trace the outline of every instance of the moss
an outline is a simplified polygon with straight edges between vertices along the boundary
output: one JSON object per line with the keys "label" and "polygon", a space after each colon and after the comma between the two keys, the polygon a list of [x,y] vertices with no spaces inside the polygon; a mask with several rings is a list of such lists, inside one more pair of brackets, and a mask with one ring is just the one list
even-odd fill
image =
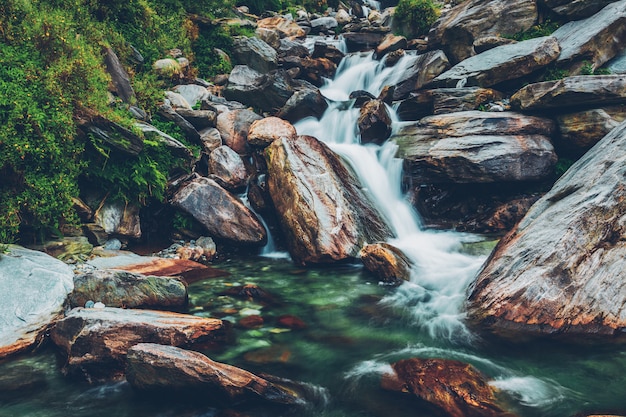
{"label": "moss", "polygon": [[440,15],[440,7],[431,0],[400,0],[395,10],[394,17],[398,25],[398,34],[411,38],[415,38],[427,34],[430,28]]}

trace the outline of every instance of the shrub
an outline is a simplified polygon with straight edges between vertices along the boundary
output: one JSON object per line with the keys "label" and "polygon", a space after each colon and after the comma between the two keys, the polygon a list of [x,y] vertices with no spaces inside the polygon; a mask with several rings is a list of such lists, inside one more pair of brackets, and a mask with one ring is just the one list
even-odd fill
{"label": "shrub", "polygon": [[535,25],[528,29],[528,30],[508,35],[503,35],[503,37],[520,41],[546,36],[550,35],[560,27],[560,24],[549,19],[546,19],[543,23]]}
{"label": "shrub", "polygon": [[394,14],[394,20],[397,26],[399,34],[411,38],[415,38],[427,34],[430,28],[440,15],[440,8],[431,0],[400,0]]}

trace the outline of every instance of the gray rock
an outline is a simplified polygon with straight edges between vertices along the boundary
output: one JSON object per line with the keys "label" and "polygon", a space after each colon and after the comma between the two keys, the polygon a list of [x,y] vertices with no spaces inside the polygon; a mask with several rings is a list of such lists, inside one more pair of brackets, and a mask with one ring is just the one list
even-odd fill
{"label": "gray rock", "polygon": [[249,148],[247,140],[247,135],[250,127],[254,121],[262,119],[258,114],[246,109],[239,109],[218,114],[216,126],[221,136],[223,143],[241,155],[249,154]]}
{"label": "gray rock", "polygon": [[448,69],[450,65],[446,56],[441,50],[427,52],[424,54],[420,54],[410,58],[412,62],[396,83],[393,98],[395,100],[400,100],[408,97],[411,92],[421,89],[426,84],[439,75]]}
{"label": "gray rock", "polygon": [[238,65],[231,72],[226,89],[223,91],[224,97],[230,100],[238,101],[247,105],[266,111],[274,111],[282,107],[295,91],[295,86],[291,79],[284,70],[279,70],[273,71],[267,74],[262,74],[249,67]]}
{"label": "gray rock", "polygon": [[554,118],[558,125],[559,139],[559,145],[570,152],[581,155],[598,142],[612,130],[619,125],[622,121],[626,120],[626,110],[621,106],[608,107],[558,115]]}
{"label": "gray rock", "polygon": [[609,4],[615,2],[615,0],[545,0],[544,3],[547,7],[555,13],[569,20],[580,20],[591,16],[596,13]]}
{"label": "gray rock", "polygon": [[577,74],[585,63],[591,64],[593,69],[597,69],[624,49],[623,45],[626,41],[626,0],[622,0],[610,4],[594,15],[586,19],[568,23],[562,26],[552,34],[558,41],[561,47],[561,53],[557,61],[559,67],[569,69],[571,74]]}
{"label": "gray rock", "polygon": [[180,208],[192,216],[206,228],[212,236],[227,240],[234,243],[255,245],[262,246],[266,242],[267,232],[255,214],[240,201],[211,179],[204,177],[194,177],[179,188],[170,200],[173,205]]}
{"label": "gray rock", "polygon": [[5,357],[28,349],[42,341],[44,331],[61,315],[66,298],[73,288],[73,270],[61,261],[41,252],[28,249],[15,245],[10,245],[7,254],[0,255],[0,359]]}
{"label": "gray rock", "polygon": [[174,87],[173,91],[179,94],[184,98],[191,108],[193,108],[199,103],[208,98],[210,94],[207,89],[203,86],[195,84],[182,84]]}
{"label": "gray rock", "polygon": [[200,139],[199,133],[193,125],[182,116],[174,110],[174,108],[170,105],[167,99],[159,108],[158,113],[166,119],[176,124],[184,133],[186,138],[195,143],[199,143]]}
{"label": "gray rock", "polygon": [[227,146],[220,146],[211,152],[209,158],[209,171],[211,178],[217,181],[224,188],[233,190],[241,187],[245,185],[247,181],[248,175],[244,162],[239,154]]}
{"label": "gray rock", "polygon": [[310,21],[311,31],[312,34],[316,34],[321,32],[325,32],[332,31],[338,26],[338,22],[334,17],[330,16],[324,16]]}
{"label": "gray rock", "polygon": [[235,65],[245,65],[261,73],[266,73],[277,68],[277,52],[269,45],[259,38],[254,37],[250,38],[238,36],[233,39],[233,46],[230,55]]}
{"label": "gray rock", "polygon": [[68,298],[72,308],[84,306],[88,300],[95,300],[101,302],[110,307],[120,307],[131,308],[144,307],[159,308],[184,306],[187,302],[187,289],[185,284],[181,279],[173,277],[147,276],[119,270],[96,270],[89,272],[74,276],[74,289]]}
{"label": "gray rock", "polygon": [[367,102],[361,107],[359,117],[357,123],[362,143],[373,143],[380,144],[384,143],[391,133],[391,118],[384,102],[374,99]]}
{"label": "gray rock", "polygon": [[513,231],[501,240],[483,267],[470,291],[468,311],[471,318],[493,332],[519,339],[529,335],[552,335],[553,337],[587,341],[589,336],[602,337],[606,340],[623,340],[626,323],[626,293],[623,273],[626,268],[626,188],[623,183],[626,176],[626,123],[622,123],[577,161],[530,210]]}
{"label": "gray rock", "polygon": [[202,110],[184,109],[180,108],[175,111],[192,124],[195,129],[199,131],[206,128],[211,127],[215,127],[217,113],[212,110]]}
{"label": "gray rock", "polygon": [[111,76],[111,80],[114,90],[117,94],[125,103],[132,104],[136,103],[136,98],[134,90],[130,82],[130,77],[122,65],[116,53],[110,48],[106,48],[104,60],[107,73]]}
{"label": "gray rock", "polygon": [[318,119],[321,117],[328,107],[328,103],[317,88],[309,88],[296,91],[287,101],[278,113],[277,116],[290,122],[293,123],[306,117],[314,117]]}
{"label": "gray rock", "polygon": [[305,57],[310,55],[310,51],[300,42],[295,41],[287,38],[280,39],[280,46],[278,50],[278,55],[282,58],[290,56]]}
{"label": "gray rock", "polygon": [[95,223],[99,225],[110,235],[114,234],[137,239],[142,235],[139,215],[140,209],[139,205],[126,204],[119,202],[105,202],[99,211],[97,211],[94,219]]}
{"label": "gray rock", "polygon": [[527,30],[536,23],[538,15],[536,1],[498,0],[469,0],[459,4],[444,14],[435,22],[428,35],[429,46],[433,49],[442,49],[454,65],[475,54],[474,53],[473,44],[479,38],[492,35],[499,36],[505,34],[510,35]]}
{"label": "gray rock", "polygon": [[137,122],[134,126],[141,130],[147,138],[163,143],[168,148],[174,153],[180,156],[183,156],[191,161],[192,157],[191,151],[181,142],[169,135],[163,132],[150,124],[142,122]]}
{"label": "gray rock", "polygon": [[199,131],[200,137],[202,144],[202,149],[205,154],[210,154],[214,150],[223,144],[220,132],[217,128],[207,128]]}
{"label": "gray rock", "polygon": [[278,50],[281,44],[280,33],[279,31],[275,29],[261,28],[257,28],[255,31],[256,36],[264,42],[276,50]]}
{"label": "gray rock", "polygon": [[506,81],[520,78],[546,66],[557,59],[560,51],[559,44],[554,37],[548,36],[496,47],[480,54],[468,58],[453,67],[432,80],[426,87],[455,87],[459,85],[466,86],[473,86],[490,87]]}
{"label": "gray rock", "polygon": [[343,35],[348,52],[354,52],[373,49],[380,44],[389,31],[387,27],[387,30],[375,31],[346,32]]}
{"label": "gray rock", "polygon": [[549,138],[555,129],[551,120],[508,112],[494,113],[469,111],[425,117],[415,124],[405,126],[390,138],[399,144],[398,155],[405,159],[405,166],[415,184],[448,182],[467,183],[475,183],[507,181],[529,181],[543,179],[552,174],[557,158]]}

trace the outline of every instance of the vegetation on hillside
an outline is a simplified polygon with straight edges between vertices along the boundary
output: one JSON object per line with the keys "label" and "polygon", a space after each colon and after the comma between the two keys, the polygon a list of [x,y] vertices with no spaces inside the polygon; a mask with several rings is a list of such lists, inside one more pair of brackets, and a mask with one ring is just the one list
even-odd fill
{"label": "vegetation on hillside", "polygon": [[394,19],[397,25],[397,32],[401,35],[411,38],[415,38],[427,34],[430,28],[440,15],[440,7],[432,0],[400,0],[394,12]]}

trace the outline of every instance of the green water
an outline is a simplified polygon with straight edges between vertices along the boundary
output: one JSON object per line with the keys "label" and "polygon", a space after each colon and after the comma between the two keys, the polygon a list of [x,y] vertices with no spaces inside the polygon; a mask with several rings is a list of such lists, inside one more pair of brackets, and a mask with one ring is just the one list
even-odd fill
{"label": "green water", "polygon": [[[345,416],[400,417],[432,415],[413,399],[380,390],[380,375],[393,361],[410,357],[438,357],[456,359],[474,364],[508,394],[505,399],[519,416],[567,417],[582,412],[617,412],[626,410],[626,350],[618,348],[572,347],[545,343],[519,346],[487,344],[479,339],[464,341],[442,338],[433,339],[414,322],[411,310],[415,306],[380,302],[400,290],[382,285],[358,267],[349,265],[331,269],[301,269],[284,259],[253,258],[246,260],[230,260],[216,266],[231,272],[230,276],[190,284],[190,313],[203,316],[218,316],[233,323],[234,342],[220,351],[204,352],[213,359],[235,365],[256,373],[266,373],[306,383],[310,400],[307,405],[293,408],[272,408],[256,404],[234,409],[242,416]],[[226,415],[224,410],[165,397],[149,398],[137,396],[125,382],[95,385],[63,377],[53,347],[47,346],[34,353],[0,363],[0,417],[58,417],[62,416],[85,417],[177,416],[202,417]],[[254,284],[271,294],[271,300],[265,302],[231,295],[232,289],[245,284]],[[307,324],[304,329],[290,330],[280,326],[276,320],[283,315],[294,315]],[[263,317],[264,324],[259,328],[245,329],[236,325],[241,318],[252,313]]]}

